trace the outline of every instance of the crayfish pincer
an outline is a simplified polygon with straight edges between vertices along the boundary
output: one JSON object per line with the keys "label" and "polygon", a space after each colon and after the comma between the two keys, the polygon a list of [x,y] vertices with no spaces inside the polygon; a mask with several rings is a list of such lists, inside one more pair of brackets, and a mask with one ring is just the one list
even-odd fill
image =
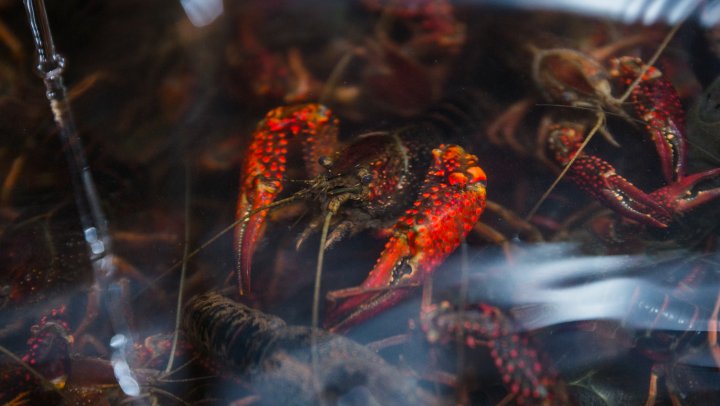
{"label": "crayfish pincer", "polygon": [[[191,299],[185,307],[184,328],[186,336],[195,347],[233,376],[249,382],[253,389],[260,397],[260,404],[276,405],[357,404],[410,405],[437,404],[432,396],[421,389],[415,380],[405,376],[372,351],[350,339],[321,330],[302,326],[288,326],[280,318],[255,310],[213,292]],[[313,369],[313,352],[317,363]]]}

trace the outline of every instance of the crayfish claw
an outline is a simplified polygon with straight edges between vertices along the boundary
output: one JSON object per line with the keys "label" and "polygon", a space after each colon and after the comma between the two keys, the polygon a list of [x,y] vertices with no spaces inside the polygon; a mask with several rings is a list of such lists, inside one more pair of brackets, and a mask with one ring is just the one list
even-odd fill
{"label": "crayfish claw", "polygon": [[319,157],[331,155],[337,143],[337,121],[327,107],[317,104],[304,104],[293,106],[276,108],[268,113],[255,129],[241,176],[241,185],[236,212],[237,219],[242,220],[235,229],[235,243],[237,251],[237,271],[240,296],[250,293],[250,280],[252,259],[257,243],[263,235],[265,220],[268,210],[264,209],[273,203],[282,190],[288,152],[291,142],[300,138],[309,173],[314,176],[322,169],[318,161]]}
{"label": "crayfish claw", "polygon": [[568,165],[573,157],[577,155],[567,173],[567,178],[572,181],[597,201],[605,206],[626,217],[647,225],[660,228],[666,227],[671,218],[671,211],[654,197],[642,191],[625,178],[617,174],[615,168],[609,163],[599,157],[578,151],[584,137],[581,127],[564,124],[559,124],[548,127],[548,146],[554,153],[555,160],[562,165]]}
{"label": "crayfish claw", "polygon": [[666,182],[672,182],[680,179],[685,175],[687,153],[684,120],[684,113],[679,95],[673,86],[663,75],[661,71],[652,66],[648,67],[637,57],[625,56],[611,60],[611,75],[622,80],[628,85],[635,81],[642,72],[642,78],[630,93],[630,99],[637,115],[645,124],[655,145],[661,164],[661,169]]}
{"label": "crayfish claw", "polygon": [[674,183],[659,189],[650,194],[651,197],[662,204],[673,215],[681,215],[685,213],[720,197],[720,187],[692,191],[697,187],[699,183],[720,179],[720,168],[713,169],[690,175]]}
{"label": "crayfish claw", "polygon": [[477,158],[456,145],[442,145],[433,151],[433,161],[416,201],[394,225],[391,236],[373,269],[363,283],[355,290],[357,294],[346,299],[332,310],[328,317],[328,324],[334,332],[348,328],[390,307],[408,295],[408,287],[420,285],[459,245],[475,224],[484,210],[486,202],[486,175],[477,163]]}

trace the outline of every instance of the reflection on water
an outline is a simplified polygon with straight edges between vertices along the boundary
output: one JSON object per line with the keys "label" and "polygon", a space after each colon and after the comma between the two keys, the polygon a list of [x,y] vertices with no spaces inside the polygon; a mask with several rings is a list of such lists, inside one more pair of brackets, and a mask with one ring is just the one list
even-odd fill
{"label": "reflection on water", "polygon": [[[644,404],[713,404],[718,395],[717,315],[720,291],[718,237],[720,166],[715,129],[720,65],[717,27],[706,24],[716,5],[711,1],[682,25],[655,65],[669,86],[644,81],[641,92],[619,101],[628,84],[612,76],[610,59],[625,54],[649,60],[671,28],[660,24],[630,25],[638,21],[678,21],[698,3],[632,2],[618,19],[604,21],[572,9],[535,10],[490,6],[493,2],[395,1],[324,2],[76,1],[47,4],[56,46],[66,59],[65,82],[116,251],[111,304],[90,265],[70,175],[42,83],[35,75],[32,38],[20,3],[0,2],[0,341],[0,400],[17,404],[119,404],[125,402],[271,404],[279,398],[299,404],[377,404],[401,402],[443,404]],[[460,250],[455,250],[456,230],[433,236],[454,252],[424,283],[349,292],[349,297],[368,297],[397,288],[409,296],[341,334],[309,329],[320,225],[320,205],[300,200],[270,210],[253,257],[252,294],[239,297],[232,231],[242,168],[255,126],[269,110],[285,104],[323,102],[337,115],[341,144],[362,133],[412,127],[423,140],[382,161],[411,163],[415,183],[398,182],[412,197],[370,209],[352,198],[343,201],[329,233],[334,243],[325,256],[322,290],[347,303],[339,290],[360,285],[377,261],[398,215],[411,207],[434,156],[430,151],[446,132],[473,155],[486,174],[488,207]],[[355,193],[379,180],[369,168],[353,166],[360,154],[373,155],[370,143],[356,143],[339,164],[329,152],[309,163],[332,186],[338,167],[358,183],[338,189],[314,188],[314,200]],[[574,167],[528,220],[524,220],[577,148],[565,135],[594,127],[598,116],[606,118]],[[286,168],[284,198],[304,188],[311,177],[298,147],[273,163]],[[185,267],[183,322],[177,344],[172,346],[184,245],[192,254]],[[406,256],[390,272],[399,280],[410,275],[422,258]],[[453,170],[441,188],[460,187],[480,172]],[[675,138],[689,137],[684,165]],[[396,226],[395,233],[420,233],[421,225]],[[113,329],[112,319],[129,323],[129,336]],[[206,303],[196,298],[213,290],[232,300],[209,295]],[[271,156],[286,147],[277,140],[269,146]],[[446,201],[430,187],[428,194],[440,206]],[[338,304],[320,300],[323,315]],[[609,3],[601,5],[605,15],[617,14]],[[121,342],[135,342],[127,353]],[[670,103],[676,90],[681,104]]]}
{"label": "reflection on water", "polygon": [[190,21],[197,27],[203,27],[211,23],[223,13],[223,3],[219,0],[182,0],[181,3]]}
{"label": "reflection on water", "polygon": [[639,23],[650,25],[654,23],[661,22],[672,25],[695,13],[699,6],[704,4],[700,12],[701,17],[700,21],[706,26],[712,26],[718,23],[717,8],[718,2],[708,2],[708,5],[696,0],[678,1],[656,0],[645,2],[626,0],[600,1],[545,0],[537,1],[514,0],[510,1],[501,1],[489,2],[501,6],[508,6],[532,9],[551,9],[610,19],[623,22],[628,24]]}

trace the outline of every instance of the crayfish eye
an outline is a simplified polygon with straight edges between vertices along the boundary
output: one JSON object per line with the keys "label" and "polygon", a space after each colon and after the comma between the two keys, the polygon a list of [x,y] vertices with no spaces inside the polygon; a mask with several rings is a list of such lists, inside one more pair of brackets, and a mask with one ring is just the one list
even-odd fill
{"label": "crayfish eye", "polygon": [[328,156],[321,156],[318,160],[319,165],[326,169],[328,169],[332,166],[333,162],[331,158]]}
{"label": "crayfish eye", "polygon": [[372,182],[373,178],[372,174],[371,173],[368,169],[363,167],[358,170],[358,176],[360,180],[361,184],[366,185],[370,184]]}

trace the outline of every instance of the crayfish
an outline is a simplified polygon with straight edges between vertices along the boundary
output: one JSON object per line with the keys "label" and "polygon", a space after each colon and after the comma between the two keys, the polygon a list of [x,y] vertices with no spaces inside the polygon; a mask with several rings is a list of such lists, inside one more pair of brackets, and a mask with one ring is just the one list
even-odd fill
{"label": "crayfish", "polygon": [[[605,107],[627,118],[631,117],[620,107],[622,100],[611,96],[611,80],[628,93],[636,118],[642,122],[650,135],[660,161],[661,173],[668,184],[650,193],[646,193],[618,174],[612,165],[600,157],[582,152],[581,148],[585,139],[585,125],[565,121],[549,124],[542,131],[555,161],[563,166],[570,165],[567,177],[600,203],[627,218],[651,227],[665,228],[685,213],[720,197],[720,189],[701,188],[701,184],[717,179],[720,174],[720,168],[708,170],[690,175],[686,174],[687,160],[687,143],[684,125],[685,117],[677,92],[659,69],[644,64],[639,58],[626,56],[612,59],[609,71],[576,52],[568,50],[557,50],[553,53],[545,51],[549,55],[584,62],[577,63],[578,75],[584,78],[588,89],[592,89],[592,97],[569,87],[562,90],[561,80],[540,68],[541,64],[537,62],[536,78],[542,86],[549,86],[548,99],[557,100],[577,92],[593,102],[598,109]],[[581,97],[573,96],[572,101]]]}
{"label": "crayfish", "polygon": [[448,345],[462,337],[461,343],[469,349],[485,347],[489,352],[494,365],[500,373],[502,381],[508,390],[507,401],[514,398],[517,404],[568,404],[569,400],[564,384],[543,353],[536,348],[531,337],[524,331],[512,317],[496,307],[483,303],[472,303],[461,309],[446,301],[440,303],[424,306],[420,316],[420,326],[430,344]]}
{"label": "crayfish", "polygon": [[[474,156],[458,145],[442,143],[443,135],[455,135],[463,129],[458,123],[458,108],[428,115],[428,119],[393,130],[373,132],[361,135],[341,149],[337,137],[337,120],[328,108],[315,103],[273,109],[258,125],[254,133],[242,174],[236,215],[243,220],[235,230],[238,256],[238,281],[241,296],[250,292],[250,270],[253,254],[262,235],[268,210],[282,190],[288,151],[291,143],[302,143],[307,170],[312,177],[305,188],[295,194],[291,199],[301,198],[317,202],[324,213],[331,213],[333,220],[325,248],[346,237],[368,228],[387,230],[390,237],[377,263],[361,286],[329,293],[331,299],[347,299],[332,310],[326,323],[333,330],[346,328],[365,320],[395,304],[408,294],[408,288],[422,283],[445,258],[456,249],[478,220],[485,207],[486,195],[486,176]],[[324,215],[319,215],[301,235],[301,239],[320,226]]]}

